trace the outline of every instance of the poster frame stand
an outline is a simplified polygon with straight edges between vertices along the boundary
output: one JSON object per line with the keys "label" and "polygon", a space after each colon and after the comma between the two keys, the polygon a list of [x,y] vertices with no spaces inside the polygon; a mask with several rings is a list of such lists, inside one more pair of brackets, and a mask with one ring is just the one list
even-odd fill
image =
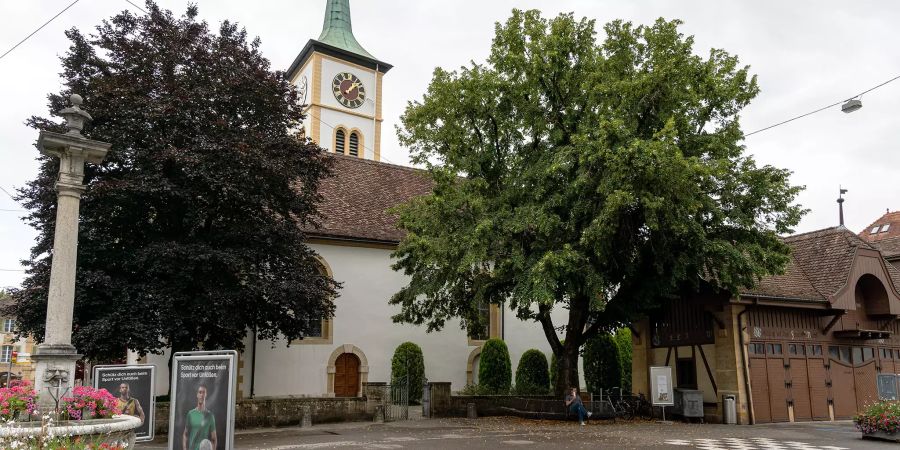
{"label": "poster frame stand", "polygon": [[230,382],[228,388],[227,402],[228,420],[226,424],[226,436],[224,440],[224,450],[234,450],[236,396],[237,392],[237,374],[238,352],[234,350],[215,350],[213,351],[197,351],[177,352],[172,355],[172,364],[170,386],[171,395],[170,399],[169,428],[167,439],[167,446],[168,450],[174,450],[175,417],[177,406],[177,392],[176,385],[178,371],[176,369],[178,362],[185,360],[193,360],[198,361],[222,359],[230,360],[228,374]]}
{"label": "poster frame stand", "polygon": [[[671,424],[673,423],[665,418],[665,406],[674,406],[674,393],[672,379],[672,366],[651,366],[648,371],[650,384],[651,396],[650,394],[651,405],[655,407],[660,407],[662,414],[662,420],[656,422],[663,424]],[[661,393],[667,394],[666,400],[661,400]]]}
{"label": "poster frame stand", "polygon": [[[155,437],[156,392],[156,364],[109,364],[107,365],[96,365],[92,367],[92,377],[91,384],[94,389],[98,389],[99,375],[99,370],[110,369],[120,370],[135,369],[150,369],[150,407],[149,412],[145,410],[145,420],[149,419],[148,436],[136,437],[135,442],[147,442],[152,441]],[[110,394],[116,395],[114,392]]]}

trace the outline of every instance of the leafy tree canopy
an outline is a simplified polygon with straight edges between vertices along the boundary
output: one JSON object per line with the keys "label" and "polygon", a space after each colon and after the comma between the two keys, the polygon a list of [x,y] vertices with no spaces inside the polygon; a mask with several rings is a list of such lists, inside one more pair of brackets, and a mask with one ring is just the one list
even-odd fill
{"label": "leafy tree canopy", "polygon": [[[300,339],[317,320],[332,314],[337,284],[318,270],[314,252],[304,244],[303,230],[316,224],[319,181],[330,172],[329,160],[316,144],[293,135],[303,117],[296,90],[260,53],[258,39],[248,43],[246,31],[227,21],[214,33],[198,17],[195,5],[179,18],[148,1],[149,15],[135,16],[125,11],[100,24],[89,37],[74,28],[66,33],[72,45],[61,59],[66,89],[48,97],[51,115],[65,107],[69,93],[80,94],[94,119],[84,131],[88,137],[114,144],[103,164],[86,168],[85,179],[88,189],[82,200],[73,344],[93,360],[119,359],[127,348],[143,353],[164,349],[239,348],[248,329],[256,329],[261,339]],[[56,202],[54,180],[59,161],[42,156],[39,176],[19,192],[19,199],[29,208],[28,222],[40,232],[22,288],[14,293],[22,332],[43,337]],[[29,122],[34,128],[60,130],[61,125],[49,118],[33,117]]]}
{"label": "leafy tree canopy", "polygon": [[[395,268],[411,276],[409,283],[390,300],[403,308],[394,319],[440,329],[451,317],[472,318],[481,302],[510,304],[520,319],[538,321],[561,365],[556,390],[577,385],[576,361],[579,347],[600,330],[611,330],[648,310],[661,298],[703,281],[733,292],[785,267],[789,249],[777,238],[797,224],[804,210],[793,203],[800,188],[790,185],[788,170],[759,165],[743,151],[739,112],[759,93],[756,80],[736,57],[716,48],[704,56],[694,54],[693,39],[678,32],[679,22],[660,19],[648,27],[615,20],[604,27],[605,38],[598,42],[593,21],[566,14],[547,20],[535,11],[514,11],[506,24],[498,24],[488,60],[452,72],[438,68],[422,100],[409,103],[398,132],[401,143],[410,148],[414,161],[427,167],[434,181],[434,194],[414,200],[400,210],[400,223],[408,234],[395,253]],[[569,310],[565,324],[554,323],[550,314],[556,307]],[[556,327],[563,330],[566,345],[561,344]]]}

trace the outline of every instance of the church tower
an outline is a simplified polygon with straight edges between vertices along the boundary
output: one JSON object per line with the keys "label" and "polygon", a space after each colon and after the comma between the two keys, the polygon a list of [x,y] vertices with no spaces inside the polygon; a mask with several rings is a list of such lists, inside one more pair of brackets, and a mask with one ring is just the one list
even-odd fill
{"label": "church tower", "polygon": [[380,160],[380,143],[382,120],[382,103],[381,96],[382,77],[392,66],[374,57],[359,44],[352,32],[349,0],[327,0],[323,29],[318,39],[310,39],[286,72],[287,78],[297,86],[308,105],[307,117],[303,124],[305,133],[322,147],[331,151],[366,159]]}

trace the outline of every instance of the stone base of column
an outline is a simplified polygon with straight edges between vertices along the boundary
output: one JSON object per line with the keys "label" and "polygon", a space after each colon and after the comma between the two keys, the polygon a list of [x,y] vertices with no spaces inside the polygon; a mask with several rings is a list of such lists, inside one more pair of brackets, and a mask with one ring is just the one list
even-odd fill
{"label": "stone base of column", "polygon": [[30,358],[36,362],[35,381],[35,389],[39,397],[39,407],[42,414],[55,410],[62,397],[71,395],[75,376],[76,362],[82,355],[78,354],[74,346],[66,344],[44,344],[37,345]]}

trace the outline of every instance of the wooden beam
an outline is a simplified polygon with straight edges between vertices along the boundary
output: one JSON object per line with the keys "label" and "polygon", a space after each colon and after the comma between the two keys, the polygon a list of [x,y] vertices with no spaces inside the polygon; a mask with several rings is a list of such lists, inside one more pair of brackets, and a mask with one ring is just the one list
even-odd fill
{"label": "wooden beam", "polygon": [[710,381],[716,395],[718,391],[716,382],[709,366],[708,361],[702,348],[702,346],[696,345],[697,349],[698,349],[702,359]]}
{"label": "wooden beam", "polygon": [[844,314],[837,314],[839,315],[835,315],[822,331],[822,334],[827,334],[837,323],[842,316]]}
{"label": "wooden beam", "polygon": [[726,327],[724,321],[723,321],[710,311],[705,311],[712,319],[718,326],[720,330],[724,330]]}
{"label": "wooden beam", "polygon": [[629,324],[628,327],[634,337],[640,338],[640,334],[634,326],[633,324]]}
{"label": "wooden beam", "polygon": [[668,347],[668,350],[665,362],[665,366],[669,366],[670,359],[672,352],[672,347]]}

